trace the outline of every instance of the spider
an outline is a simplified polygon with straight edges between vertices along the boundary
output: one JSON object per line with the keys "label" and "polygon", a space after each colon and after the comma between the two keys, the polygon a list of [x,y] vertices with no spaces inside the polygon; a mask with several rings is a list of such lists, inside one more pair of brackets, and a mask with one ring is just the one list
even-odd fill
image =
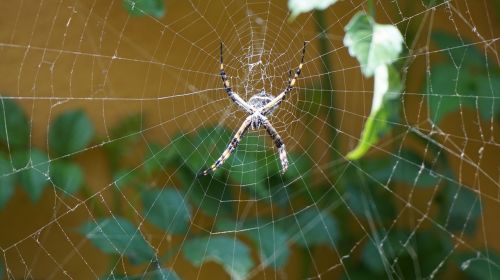
{"label": "spider", "polygon": [[277,108],[286,97],[288,93],[292,90],[302,70],[306,48],[308,41],[305,40],[302,51],[301,61],[292,79],[292,72],[289,71],[288,86],[276,97],[264,91],[262,91],[254,95],[246,102],[235,92],[231,88],[224,69],[223,60],[223,43],[220,44],[220,75],[222,79],[224,88],[230,99],[249,115],[243,122],[226,148],[221,155],[210,168],[206,169],[202,174],[205,175],[212,173],[225,162],[236,149],[241,139],[247,132],[250,127],[253,131],[263,126],[273,141],[278,151],[283,173],[288,169],[288,161],[284,142],[276,130],[271,124],[268,118]]}

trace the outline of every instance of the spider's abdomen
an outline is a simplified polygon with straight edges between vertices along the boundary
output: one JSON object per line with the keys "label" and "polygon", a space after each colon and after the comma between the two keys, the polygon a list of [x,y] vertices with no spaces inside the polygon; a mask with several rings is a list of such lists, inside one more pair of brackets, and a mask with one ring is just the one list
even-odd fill
{"label": "spider's abdomen", "polygon": [[259,93],[255,95],[254,95],[249,99],[248,103],[254,107],[254,108],[258,109],[263,107],[267,104],[273,99],[274,99],[274,96],[271,95],[266,93],[267,92],[263,91]]}
{"label": "spider's abdomen", "polygon": [[[264,91],[262,91],[259,93],[254,95],[248,100],[248,104],[249,104],[254,107],[254,108],[259,109],[263,107],[273,100],[275,98],[273,95],[269,94]],[[273,113],[276,108],[274,108],[270,110],[269,115]]]}

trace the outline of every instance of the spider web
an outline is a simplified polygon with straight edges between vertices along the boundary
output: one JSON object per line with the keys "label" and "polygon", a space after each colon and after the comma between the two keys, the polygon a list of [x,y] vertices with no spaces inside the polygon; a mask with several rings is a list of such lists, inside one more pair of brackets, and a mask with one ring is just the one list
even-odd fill
{"label": "spider web", "polygon": [[[494,214],[500,207],[498,121],[498,18],[493,1],[392,1],[376,1],[377,22],[396,25],[405,38],[407,50],[399,61],[405,86],[398,119],[387,121],[393,128],[363,160],[350,162],[344,156],[357,145],[370,109],[373,88],[343,44],[344,27],[355,13],[368,9],[365,1],[341,1],[318,16],[317,12],[302,14],[292,22],[285,1],[166,1],[166,15],[162,18],[129,16],[121,1],[46,0],[33,3],[26,1],[1,3],[3,14],[0,42],[2,100],[18,102],[30,118],[29,149],[46,150],[50,159],[29,166],[46,176],[49,184],[40,200],[34,204],[20,188],[0,214],[0,250],[4,271],[0,279],[82,279],[121,275],[145,277],[156,268],[168,268],[184,279],[208,279],[228,277],[223,268],[234,278],[275,279],[328,278],[358,279],[370,267],[382,278],[437,278],[468,274],[468,268],[481,270],[492,280],[500,267],[495,251],[500,249],[498,223]],[[231,86],[245,100],[263,90],[276,96],[286,87],[289,71],[298,67],[303,41],[310,41],[303,70],[295,88],[269,119],[288,147],[290,170],[281,175],[277,151],[263,128],[247,133],[233,155],[212,176],[198,177],[196,173],[211,165],[219,157],[246,116],[225,94],[218,71],[220,42],[225,43],[224,62]],[[157,257],[136,266],[128,253],[112,247],[112,257],[82,232],[82,223],[98,224],[104,217],[118,223],[124,217],[137,227],[133,237],[141,237]],[[127,179],[141,177],[149,167],[157,171],[136,183],[158,191],[154,204],[160,206],[163,190],[177,190],[190,212],[186,229],[176,229],[177,220],[162,231],[152,223],[137,191]],[[48,140],[53,120],[65,111],[81,108],[90,116],[97,135],[91,144],[74,152],[56,155]],[[41,166],[71,160],[84,167],[85,191],[68,194]],[[120,168],[114,170],[106,162],[106,150],[134,138],[118,160]],[[120,135],[113,129],[123,118],[139,113],[139,128]],[[467,95],[462,93],[462,77],[477,75],[480,68],[486,78],[479,88],[470,80]],[[459,43],[448,45],[439,43],[439,31],[445,32]],[[468,67],[465,51],[474,49],[480,54]],[[10,165],[15,166],[12,150],[8,146],[3,150]],[[105,236],[110,245],[124,233],[119,231]],[[11,168],[2,178],[18,174],[26,169]],[[239,274],[248,258],[253,262],[246,274]],[[190,253],[209,260],[195,264]],[[164,163],[174,153],[177,164]],[[208,243],[195,247],[195,237]],[[270,246],[272,254],[264,255],[264,246]],[[436,109],[429,108],[428,99],[433,99]],[[451,67],[438,68],[445,60]],[[323,23],[324,33],[317,30]],[[124,245],[133,247],[133,240]]]}

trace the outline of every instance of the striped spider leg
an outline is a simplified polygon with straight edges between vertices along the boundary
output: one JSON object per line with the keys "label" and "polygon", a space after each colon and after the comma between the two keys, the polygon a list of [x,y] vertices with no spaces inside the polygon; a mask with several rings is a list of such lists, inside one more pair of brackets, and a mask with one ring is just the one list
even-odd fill
{"label": "striped spider leg", "polygon": [[213,172],[225,162],[236,149],[242,138],[250,128],[253,130],[263,126],[273,141],[278,151],[283,173],[288,169],[288,161],[284,143],[281,137],[269,121],[267,117],[273,113],[285,98],[288,93],[292,90],[301,72],[304,61],[305,52],[307,43],[306,41],[302,50],[302,55],[300,64],[292,78],[291,72],[289,73],[288,86],[276,97],[263,91],[254,95],[246,102],[236,93],[232,91],[225,72],[223,64],[223,44],[220,45],[220,74],[223,82],[224,88],[230,99],[249,115],[237,131],[229,143],[227,147],[211,167],[202,172],[202,176]]}
{"label": "striped spider leg", "polygon": [[201,174],[206,175],[213,172],[226,161],[229,157],[235,150],[239,144],[239,143],[241,139],[246,133],[250,127],[252,119],[252,114],[245,119],[245,120],[229,143],[227,147],[221,155],[210,168],[207,169]]}
{"label": "striped spider leg", "polygon": [[224,69],[223,58],[223,44],[221,41],[220,46],[220,75],[223,82],[223,84],[224,88],[228,95],[231,100],[235,103],[242,109],[249,114],[251,114],[254,112],[252,106],[251,106],[240,97],[237,93],[233,91],[227,78],[226,73]]}
{"label": "striped spider leg", "polygon": [[289,75],[289,79],[288,84],[284,91],[283,91],[276,97],[267,104],[262,108],[262,113],[265,115],[274,110],[274,108],[275,108],[280,105],[282,101],[286,98],[287,94],[292,90],[295,84],[298,77],[300,76],[304,62],[305,53],[307,44],[308,44],[308,41],[304,41],[302,52],[301,61],[298,67],[295,72],[294,76]]}

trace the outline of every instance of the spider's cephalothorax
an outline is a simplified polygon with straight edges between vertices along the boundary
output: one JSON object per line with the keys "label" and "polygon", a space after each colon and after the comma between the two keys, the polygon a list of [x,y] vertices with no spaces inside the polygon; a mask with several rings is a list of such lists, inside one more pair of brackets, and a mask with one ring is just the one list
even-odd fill
{"label": "spider's cephalothorax", "polygon": [[276,97],[264,91],[254,95],[246,102],[236,93],[231,88],[224,69],[223,60],[223,44],[220,45],[220,73],[223,83],[224,88],[230,99],[249,115],[244,121],[222,154],[213,165],[202,173],[204,175],[214,171],[225,162],[237,147],[241,139],[249,128],[256,129],[263,126],[274,142],[278,150],[283,173],[288,169],[288,161],[284,143],[278,133],[269,121],[267,117],[273,113],[293,88],[299,75],[300,75],[304,61],[305,51],[307,42],[304,42],[302,53],[301,61],[292,78],[290,70],[287,87]]}

